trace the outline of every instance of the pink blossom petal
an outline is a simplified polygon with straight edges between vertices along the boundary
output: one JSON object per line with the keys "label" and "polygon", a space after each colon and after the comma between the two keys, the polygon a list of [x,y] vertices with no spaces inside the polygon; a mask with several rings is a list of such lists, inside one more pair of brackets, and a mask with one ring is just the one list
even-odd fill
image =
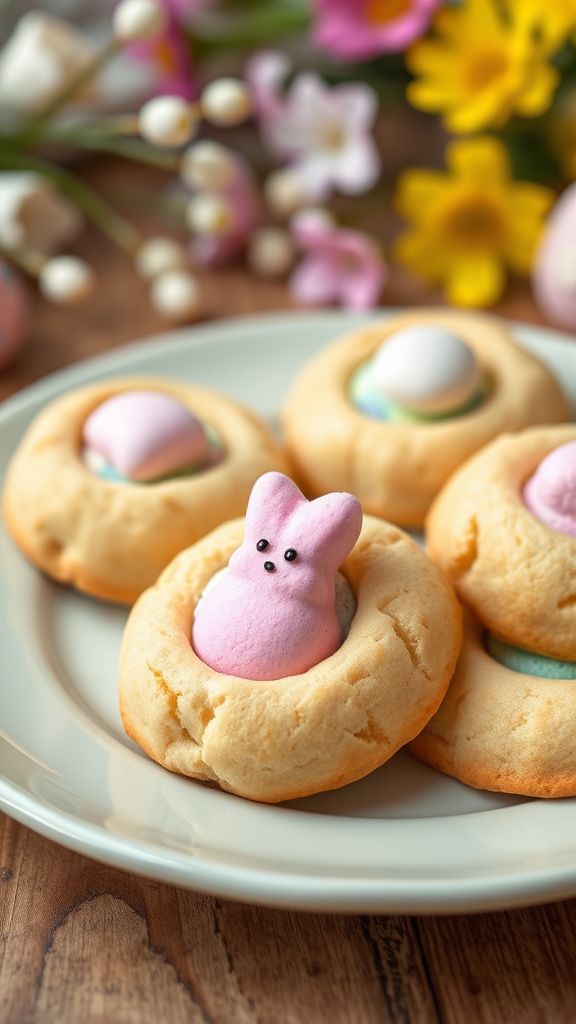
{"label": "pink blossom petal", "polygon": [[314,255],[303,259],[292,274],[289,284],[290,290],[296,299],[304,305],[321,305],[328,304],[337,297],[339,286],[339,270],[331,261],[319,256]]}
{"label": "pink blossom petal", "polygon": [[379,23],[368,16],[365,4],[355,0],[312,0],[318,16],[313,34],[319,46],[335,56],[346,59],[367,59],[380,53],[401,51],[427,30],[432,15],[442,0],[412,0],[409,8],[403,15],[391,21]]}
{"label": "pink blossom petal", "polygon": [[361,232],[342,228],[332,228],[329,238],[321,240],[323,246],[329,245],[331,250],[347,261],[368,262],[380,257],[373,240]]}
{"label": "pink blossom petal", "polygon": [[[183,27],[180,21],[178,8],[183,5],[176,0],[163,0],[168,16],[166,28],[161,35],[132,45],[127,48],[127,52],[134,60],[150,65],[155,75],[154,94],[171,94],[190,100],[195,98],[198,91],[197,82],[193,67],[189,46],[186,40]],[[188,7],[193,12],[197,6],[197,0],[190,0]]]}
{"label": "pink blossom petal", "polygon": [[291,233],[297,245],[303,249],[310,249],[320,247],[324,239],[328,240],[329,245],[333,231],[333,227],[325,222],[313,212],[304,210],[293,217],[291,223]]}
{"label": "pink blossom petal", "polygon": [[386,272],[383,264],[378,265],[374,264],[347,275],[341,279],[339,291],[342,303],[346,308],[360,310],[373,308],[378,302],[386,276]]}
{"label": "pink blossom petal", "polygon": [[347,307],[355,309],[367,309],[377,304],[387,273],[387,268],[371,238],[359,232],[335,228],[321,223],[311,215],[300,214],[293,225],[293,232],[297,243],[309,254],[296,269],[291,279],[291,291],[301,303],[315,305],[338,301]]}
{"label": "pink blossom petal", "polygon": [[281,52],[272,50],[262,50],[252,56],[245,67],[244,77],[250,88],[256,113],[263,119],[275,118],[284,108],[284,98],[282,94],[282,87],[285,80],[291,71],[292,65],[287,55]]}

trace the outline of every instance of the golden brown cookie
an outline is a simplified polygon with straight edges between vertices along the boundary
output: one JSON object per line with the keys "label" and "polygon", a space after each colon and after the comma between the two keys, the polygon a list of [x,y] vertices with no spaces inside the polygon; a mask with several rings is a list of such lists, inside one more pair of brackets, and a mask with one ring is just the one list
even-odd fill
{"label": "golden brown cookie", "polygon": [[426,522],[428,552],[454,584],[461,599],[472,608],[483,624],[513,644],[557,659],[576,661],[576,538],[549,528],[536,518],[522,501],[522,489],[546,455],[566,443],[576,440],[576,424],[540,427],[498,438],[468,461],[449,481],[433,504]]}
{"label": "golden brown cookie", "polygon": [[484,647],[482,626],[466,617],[463,644],[457,670],[439,710],[409,747],[417,756],[433,767],[476,788],[539,797],[563,797],[576,795],[576,680],[546,679],[513,671],[491,658]]}
{"label": "golden brown cookie", "polygon": [[[521,429],[533,424],[563,421],[568,417],[567,401],[550,371],[535,357],[514,342],[501,322],[485,316],[440,310],[424,310],[396,316],[357,330],[331,344],[306,366],[292,387],[285,406],[283,420],[289,453],[296,465],[300,481],[311,496],[334,489],[352,491],[361,501],[365,511],[405,525],[421,526],[431,501],[449,477],[469,456],[504,431]],[[440,326],[455,333],[472,349],[489,381],[489,394],[479,405],[460,416],[429,422],[385,422],[365,415],[353,406],[347,394],[352,374],[372,356],[380,345],[401,329],[421,325]]]}
{"label": "golden brown cookie", "polygon": [[121,648],[120,703],[125,729],[154,760],[172,771],[217,783],[225,790],[257,800],[273,803],[339,787],[367,775],[418,733],[438,707],[454,670],[461,639],[461,616],[455,597],[439,571],[409,537],[389,524],[368,517],[358,541],[341,568],[356,594],[357,608],[347,637],[335,653],[301,675],[261,682],[217,673],[196,656],[189,639],[196,605],[211,578],[224,567],[243,538],[244,520],[225,524],[179,556],[165,570],[154,587],[143,593],[130,614]]}
{"label": "golden brown cookie", "polygon": [[[35,565],[54,578],[102,599],[131,603],[151,583],[176,554],[226,520],[243,513],[254,481],[267,470],[286,470],[284,454],[264,424],[254,414],[229,397],[203,387],[155,378],[127,378],[106,381],[76,390],[54,401],[38,415],[24,436],[8,468],[3,497],[4,518],[15,541]],[[141,387],[175,396],[215,433],[223,446],[224,456],[218,464],[192,475],[154,483],[112,482],[101,479],[87,468],[81,458],[82,428],[89,414],[110,396]]]}

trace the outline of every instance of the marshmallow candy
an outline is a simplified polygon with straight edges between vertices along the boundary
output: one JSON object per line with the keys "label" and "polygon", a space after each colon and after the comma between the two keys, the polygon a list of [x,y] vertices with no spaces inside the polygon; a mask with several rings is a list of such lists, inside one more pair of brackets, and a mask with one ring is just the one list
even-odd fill
{"label": "marshmallow candy", "polygon": [[334,653],[342,642],[342,628],[336,605],[336,572],[358,539],[362,523],[362,510],[357,498],[345,493],[331,493],[309,502],[291,480],[281,473],[270,472],[259,478],[253,488],[247,508],[244,541],[231,557],[227,570],[206,589],[196,608],[192,631],[192,645],[199,658],[218,672],[254,680],[272,680],[303,673]]}
{"label": "marshmallow candy", "polygon": [[[85,421],[83,432],[86,465],[107,478],[144,482],[175,474],[182,469],[208,463],[213,455],[210,442],[202,425],[186,406],[168,394],[143,390],[131,390],[114,395],[96,408]],[[104,471],[107,463],[118,475]]]}
{"label": "marshmallow candy", "polygon": [[366,385],[379,393],[390,402],[418,415],[441,416],[461,408],[472,400],[480,385],[480,371],[474,353],[457,335],[439,326],[415,326],[396,332],[378,350],[366,370]]}
{"label": "marshmallow candy", "polygon": [[391,400],[414,411],[427,414],[439,414],[450,411],[463,405],[472,398],[479,384],[479,368],[473,352],[458,336],[441,327],[411,327],[396,333],[380,348],[373,361],[372,370],[374,382]]}
{"label": "marshmallow candy", "polygon": [[551,529],[576,537],[576,441],[571,441],[557,448],[544,458],[533,475],[525,485],[523,495],[525,504],[536,518]]}

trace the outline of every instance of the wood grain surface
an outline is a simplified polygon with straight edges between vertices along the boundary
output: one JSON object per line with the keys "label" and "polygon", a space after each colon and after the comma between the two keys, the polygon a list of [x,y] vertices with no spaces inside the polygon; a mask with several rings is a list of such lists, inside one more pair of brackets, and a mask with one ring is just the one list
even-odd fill
{"label": "wood grain surface", "polygon": [[[576,901],[527,910],[456,918],[347,917],[268,910],[232,903],[135,877],[69,852],[0,815],[0,1022],[10,1024],[148,1024],[406,1024],[551,1024],[576,1022]],[[63,312],[32,297],[32,327],[28,348],[17,364],[0,375],[0,398],[64,365],[163,329],[165,325],[149,310],[144,289],[129,265],[92,231],[87,231],[78,247],[98,270],[98,293],[85,308]],[[283,286],[258,283],[239,269],[203,275],[207,317],[291,308]],[[440,302],[407,276],[394,271],[385,300],[392,305]],[[499,311],[514,318],[540,322],[525,286],[513,285]],[[132,172],[102,162],[88,168],[85,175],[110,191]],[[158,230],[149,214],[137,214],[144,227]],[[144,184],[154,186],[154,177],[145,176]]]}

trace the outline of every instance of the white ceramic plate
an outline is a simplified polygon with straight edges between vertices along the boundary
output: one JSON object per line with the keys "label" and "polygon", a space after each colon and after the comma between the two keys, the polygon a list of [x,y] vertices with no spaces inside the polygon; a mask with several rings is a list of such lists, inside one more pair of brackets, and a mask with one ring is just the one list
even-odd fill
{"label": "white ceramic plate", "polygon": [[[25,562],[0,528],[0,805],[12,816],[62,844],[106,862],[165,881],[245,901],[310,909],[410,913],[451,912],[510,907],[576,894],[576,800],[534,801],[476,792],[425,767],[403,752],[369,778],[343,789],[278,807],[258,805],[169,773],[147,759],[124,735],[116,703],[117,657],[126,611],[98,603],[47,581]],[[42,405],[72,387],[111,375],[144,372],[194,380],[228,392],[273,418],[294,375],[306,359],[336,335],[366,319],[336,312],[249,318],[188,329],[94,359],[47,378],[5,403],[0,410],[0,476],[24,429]],[[517,337],[553,365],[576,400],[576,344],[540,328],[516,327]]]}

